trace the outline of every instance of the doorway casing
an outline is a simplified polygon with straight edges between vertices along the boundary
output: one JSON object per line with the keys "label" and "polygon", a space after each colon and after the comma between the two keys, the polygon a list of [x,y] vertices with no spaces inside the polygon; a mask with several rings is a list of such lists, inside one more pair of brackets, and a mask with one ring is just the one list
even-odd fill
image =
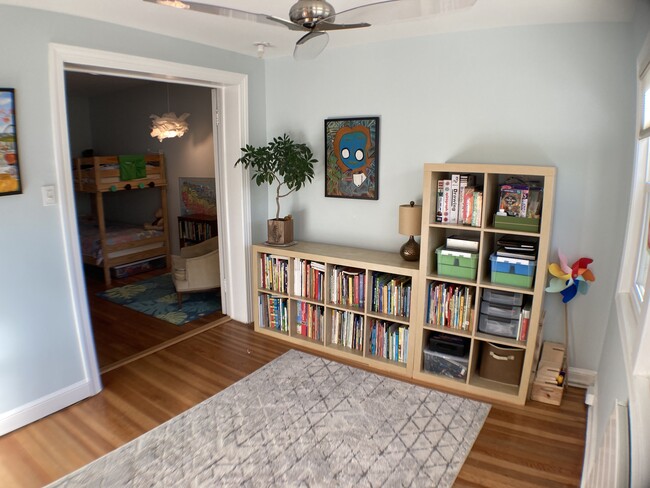
{"label": "doorway casing", "polygon": [[32,404],[13,419],[23,426],[100,391],[101,383],[92,334],[92,328],[85,291],[85,284],[75,211],[72,166],[69,149],[64,75],[66,70],[86,71],[108,75],[177,83],[213,88],[213,115],[215,134],[215,174],[219,197],[217,203],[219,232],[221,244],[223,311],[233,319],[245,323],[252,321],[249,253],[251,241],[250,192],[248,173],[239,166],[224,163],[238,159],[240,150],[248,141],[248,75],[209,68],[52,43],[50,47],[50,94],[52,109],[56,174],[60,197],[59,215],[63,231],[65,256],[73,311],[84,371],[84,381],[76,384],[73,389]]}

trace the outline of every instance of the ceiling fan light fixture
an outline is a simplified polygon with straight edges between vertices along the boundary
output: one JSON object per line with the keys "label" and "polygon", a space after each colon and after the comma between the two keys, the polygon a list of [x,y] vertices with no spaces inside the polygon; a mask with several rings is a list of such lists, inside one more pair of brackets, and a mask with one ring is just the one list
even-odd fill
{"label": "ceiling fan light fixture", "polygon": [[182,9],[188,9],[191,7],[188,5],[180,0],[155,0],[155,3],[166,6]]}
{"label": "ceiling fan light fixture", "polygon": [[308,28],[312,28],[319,21],[326,18],[334,20],[335,10],[333,6],[324,0],[298,0],[298,2],[292,6],[289,12],[289,18],[294,23]]}

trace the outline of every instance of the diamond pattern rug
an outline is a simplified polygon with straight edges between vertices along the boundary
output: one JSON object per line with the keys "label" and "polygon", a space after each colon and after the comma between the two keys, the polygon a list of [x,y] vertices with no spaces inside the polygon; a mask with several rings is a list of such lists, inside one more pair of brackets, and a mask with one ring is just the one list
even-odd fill
{"label": "diamond pattern rug", "polygon": [[183,304],[179,309],[176,291],[170,273],[166,273],[153,278],[114,288],[97,293],[99,297],[179,326],[187,323],[222,309],[218,291],[195,292],[183,294]]}
{"label": "diamond pattern rug", "polygon": [[488,414],[490,405],[391,379],[304,353],[292,350],[214,396],[116,450],[49,486],[209,486],[230,487],[249,486],[336,487],[448,487],[452,485]]}

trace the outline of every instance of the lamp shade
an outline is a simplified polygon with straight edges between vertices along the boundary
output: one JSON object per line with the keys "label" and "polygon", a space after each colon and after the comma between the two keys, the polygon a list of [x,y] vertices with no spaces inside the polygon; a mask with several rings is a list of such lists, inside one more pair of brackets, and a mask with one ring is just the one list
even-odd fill
{"label": "lamp shade", "polygon": [[421,205],[415,205],[413,201],[408,204],[399,206],[399,233],[403,235],[413,236],[420,235],[421,226],[422,210]]}

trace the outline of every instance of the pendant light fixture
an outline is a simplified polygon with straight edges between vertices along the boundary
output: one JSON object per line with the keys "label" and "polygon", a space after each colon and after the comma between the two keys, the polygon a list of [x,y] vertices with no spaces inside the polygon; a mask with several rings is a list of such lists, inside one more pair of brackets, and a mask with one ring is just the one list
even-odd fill
{"label": "pendant light fixture", "polygon": [[169,84],[167,84],[167,106],[168,112],[160,116],[153,114],[149,115],[152,120],[151,132],[150,135],[160,141],[166,138],[181,137],[188,131],[189,126],[186,120],[190,113],[184,113],[178,118],[175,113],[169,111]]}

